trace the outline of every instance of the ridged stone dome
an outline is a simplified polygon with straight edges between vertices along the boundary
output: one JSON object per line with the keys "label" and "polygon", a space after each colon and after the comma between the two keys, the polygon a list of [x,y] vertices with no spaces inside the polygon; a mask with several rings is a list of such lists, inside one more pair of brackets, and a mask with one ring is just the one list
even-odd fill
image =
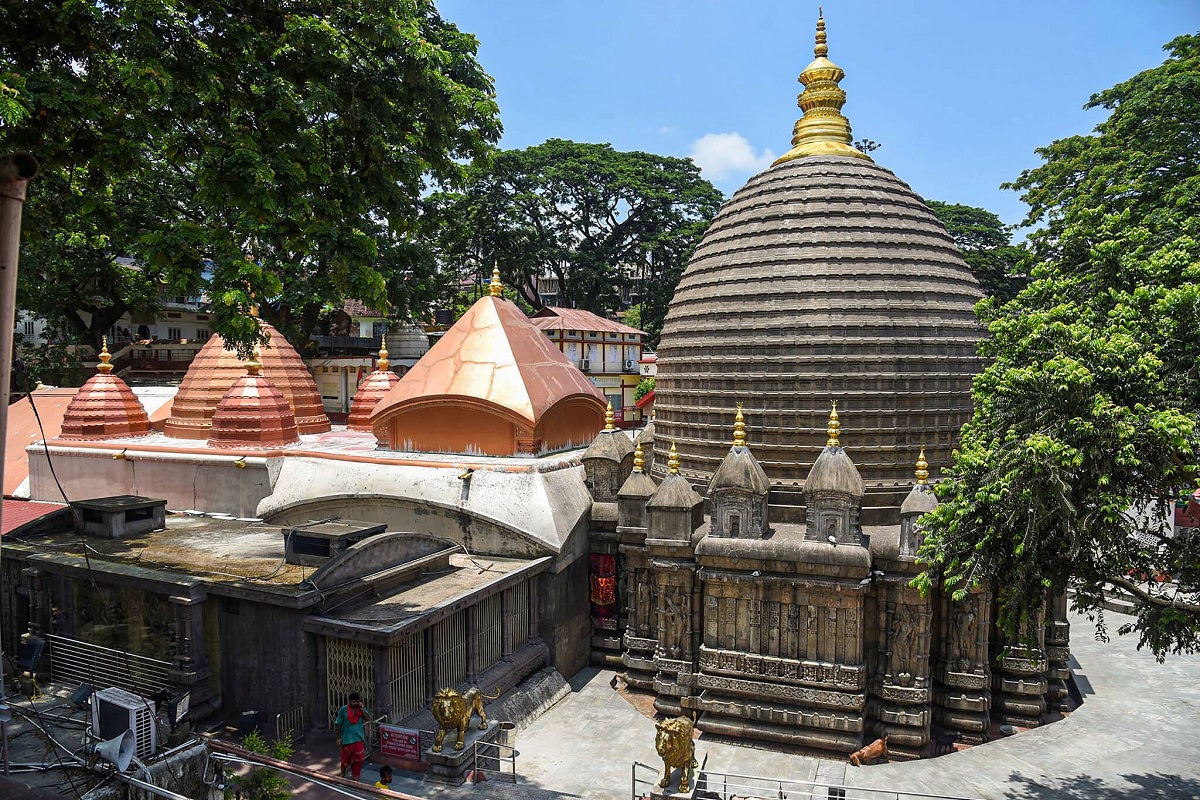
{"label": "ridged stone dome", "polygon": [[683,274],[667,314],[658,354],[656,452],[677,443],[681,472],[697,485],[707,482],[728,452],[727,418],[737,402],[744,402],[746,422],[754,435],[753,452],[772,482],[772,506],[803,506],[803,484],[826,441],[823,434],[832,399],[841,411],[843,441],[868,489],[867,505],[897,507],[911,483],[911,466],[923,445],[932,467],[947,466],[960,429],[971,413],[970,381],[982,364],[975,348],[983,333],[972,309],[983,293],[941,223],[913,191],[889,171],[864,158],[814,155],[782,161],[750,180],[720,211]]}

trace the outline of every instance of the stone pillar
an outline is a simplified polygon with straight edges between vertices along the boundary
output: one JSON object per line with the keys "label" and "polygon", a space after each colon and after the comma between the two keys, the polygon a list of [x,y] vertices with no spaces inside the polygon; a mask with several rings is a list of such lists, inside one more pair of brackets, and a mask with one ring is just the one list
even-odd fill
{"label": "stone pillar", "polygon": [[1022,727],[1036,727],[1043,724],[1046,707],[1048,661],[1044,645],[1044,619],[1036,619],[1030,625],[1036,636],[1034,643],[1029,644],[1019,638],[1003,637],[997,649],[998,670],[994,685],[996,691],[994,716],[999,722]]}
{"label": "stone pillar", "polygon": [[474,605],[467,608],[466,631],[467,638],[466,645],[467,677],[469,683],[473,685],[477,682],[477,650],[478,624],[478,606]]}
{"label": "stone pillar", "polygon": [[391,674],[387,646],[373,647],[374,670],[374,707],[370,709],[372,719],[377,719],[382,716],[386,716],[387,720],[392,721],[393,702],[391,694]]}
{"label": "stone pillar", "polygon": [[167,598],[175,611],[175,651],[170,679],[178,690],[190,692],[191,716],[198,718],[209,712],[218,702],[219,695],[208,682],[211,674],[205,651],[204,622],[204,604],[207,596],[201,589],[196,595],[172,595]]}
{"label": "stone pillar", "polygon": [[1064,591],[1050,597],[1047,608],[1045,628],[1045,649],[1049,664],[1046,700],[1048,709],[1053,711],[1064,712],[1074,710],[1074,704],[1068,690],[1067,683],[1070,677],[1070,649],[1069,644],[1070,624],[1067,614],[1067,599]]}
{"label": "stone pillar", "polygon": [[907,574],[878,580],[881,592],[879,622],[881,636],[877,676],[871,692],[877,696],[873,711],[878,721],[877,731],[870,735],[888,736],[889,758],[894,760],[920,758],[924,755],[931,736],[931,716],[932,684],[929,659],[933,616],[929,601],[923,599],[917,590],[907,586]]}
{"label": "stone pillar", "polygon": [[41,570],[30,566],[21,570],[23,588],[29,602],[28,632],[33,635],[39,637],[50,631],[51,617],[51,604],[46,588],[46,582],[45,573]]}
{"label": "stone pillar", "polygon": [[937,707],[935,717],[942,731],[938,738],[941,749],[952,747],[954,742],[983,743],[990,724],[989,714],[992,704],[989,635],[991,631],[991,592],[976,590],[958,603],[945,594],[941,594],[942,611],[939,632],[937,683],[934,698]]}

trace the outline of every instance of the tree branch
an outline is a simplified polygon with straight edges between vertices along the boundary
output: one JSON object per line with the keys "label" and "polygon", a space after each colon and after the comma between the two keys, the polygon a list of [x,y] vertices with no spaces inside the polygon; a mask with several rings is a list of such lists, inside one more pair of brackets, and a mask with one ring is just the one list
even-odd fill
{"label": "tree branch", "polygon": [[1104,581],[1128,592],[1143,602],[1163,608],[1174,608],[1200,617],[1200,604],[1179,599],[1178,592],[1174,597],[1168,598],[1150,593],[1138,584],[1125,578],[1117,576],[1107,576]]}

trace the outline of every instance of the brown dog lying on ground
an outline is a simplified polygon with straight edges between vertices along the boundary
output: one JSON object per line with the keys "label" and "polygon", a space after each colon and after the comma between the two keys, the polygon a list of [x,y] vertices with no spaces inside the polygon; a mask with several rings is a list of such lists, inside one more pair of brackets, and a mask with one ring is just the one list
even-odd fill
{"label": "brown dog lying on ground", "polygon": [[850,755],[849,760],[851,765],[857,766],[861,766],[865,763],[869,763],[881,758],[886,759],[888,755],[887,748],[887,736],[876,740]]}

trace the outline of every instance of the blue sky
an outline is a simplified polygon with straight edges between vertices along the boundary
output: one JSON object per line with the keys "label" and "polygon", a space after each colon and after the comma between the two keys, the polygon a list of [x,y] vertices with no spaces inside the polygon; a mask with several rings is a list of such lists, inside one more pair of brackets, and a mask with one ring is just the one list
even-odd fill
{"label": "blue sky", "polygon": [[[1090,95],[1164,61],[1163,45],[1175,36],[1200,30],[1200,1],[1185,0],[1044,0],[1040,3],[981,0],[911,2],[903,0],[825,0],[824,5],[831,59],[845,70],[846,113],[856,138],[869,138],[883,144],[872,156],[927,198],[987,207],[1009,223],[1018,223],[1026,211],[1017,194],[998,186],[1039,163],[1034,149],[1061,137],[1089,131],[1105,115],[1081,110]],[[695,157],[707,176],[728,195],[790,147],[791,128],[798,115],[796,76],[811,60],[818,3],[697,0],[440,0],[442,16],[480,38],[479,60],[495,80],[505,132],[501,147],[524,148],[553,137],[612,144],[616,149]]]}

